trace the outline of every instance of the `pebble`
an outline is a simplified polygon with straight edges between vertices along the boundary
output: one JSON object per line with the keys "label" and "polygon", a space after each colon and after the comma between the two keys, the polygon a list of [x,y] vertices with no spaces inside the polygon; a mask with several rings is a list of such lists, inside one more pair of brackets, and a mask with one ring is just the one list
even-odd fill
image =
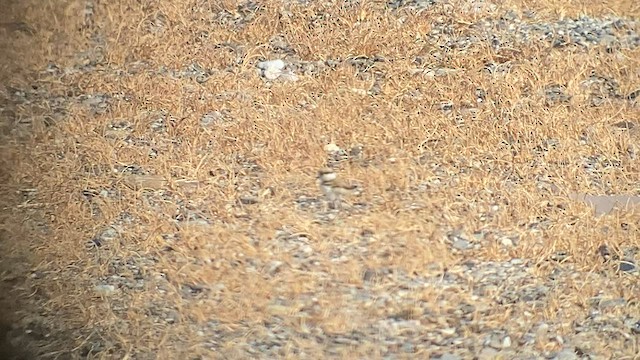
{"label": "pebble", "polygon": [[267,79],[272,80],[276,79],[281,73],[285,66],[284,60],[278,59],[275,60],[258,62],[257,67],[262,71],[261,75],[267,78]]}
{"label": "pebble", "polygon": [[102,296],[107,296],[112,295],[115,291],[115,286],[107,284],[100,284],[102,285],[97,285],[94,287],[94,291],[98,294]]}
{"label": "pebble", "polygon": [[507,336],[503,339],[502,344],[502,349],[511,347],[512,343],[510,336]]}
{"label": "pebble", "polygon": [[272,276],[278,273],[281,269],[284,264],[284,262],[280,261],[272,261],[269,266],[268,273]]}
{"label": "pebble", "polygon": [[263,61],[259,62],[257,65],[260,75],[269,80],[275,80],[279,78],[288,81],[296,81],[298,78],[292,71],[284,69],[286,65],[284,61],[280,59],[275,59],[277,60]]}
{"label": "pebble", "polygon": [[343,150],[338,146],[334,143],[330,143],[326,145],[325,144],[324,150],[329,153],[331,153],[342,152]]}
{"label": "pebble", "polygon": [[452,336],[456,334],[456,329],[452,327],[448,328],[444,328],[440,330],[441,333],[446,336]]}
{"label": "pebble", "polygon": [[211,125],[222,121],[223,120],[223,116],[221,112],[219,111],[213,111],[203,115],[200,121],[201,126],[206,127],[211,126]]}
{"label": "pebble", "polygon": [[635,272],[639,269],[633,260],[621,260],[619,264],[619,270],[623,272],[632,273],[630,272]]}
{"label": "pebble", "polygon": [[464,239],[458,238],[452,243],[453,248],[460,250],[466,250],[472,248],[472,244],[468,241]]}
{"label": "pebble", "polygon": [[514,243],[512,239],[508,237],[502,237],[500,240],[501,245],[505,247],[513,247],[514,245]]}
{"label": "pebble", "polygon": [[496,349],[489,347],[484,347],[480,352],[477,357],[478,360],[492,360],[498,358],[498,352]]}
{"label": "pebble", "polygon": [[553,358],[553,360],[577,360],[579,359],[574,350],[569,348],[565,348],[556,354]]}

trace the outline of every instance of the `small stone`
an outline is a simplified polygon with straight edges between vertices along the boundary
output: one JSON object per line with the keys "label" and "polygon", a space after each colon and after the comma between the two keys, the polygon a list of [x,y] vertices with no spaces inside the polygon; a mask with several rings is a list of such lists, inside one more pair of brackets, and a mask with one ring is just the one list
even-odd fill
{"label": "small stone", "polygon": [[440,330],[441,333],[446,336],[452,336],[456,334],[456,329],[452,327],[448,327],[450,328],[444,328]]}
{"label": "small stone", "polygon": [[366,282],[373,282],[381,278],[381,274],[373,269],[369,268],[365,270],[363,277],[363,281]]}
{"label": "small stone", "polygon": [[578,356],[575,354],[574,350],[565,348],[561,351],[557,353],[555,357],[553,357],[553,360],[577,360]]}
{"label": "small stone", "polygon": [[501,349],[502,347],[502,341],[500,340],[498,335],[492,335],[490,338],[489,342],[485,344],[494,349]]}
{"label": "small stone", "polygon": [[513,247],[514,245],[514,244],[513,240],[508,237],[502,237],[500,240],[501,245],[505,247]]}
{"label": "small stone", "polygon": [[[269,80],[274,80],[281,76],[281,75],[285,74],[284,69],[285,65],[284,61],[280,59],[275,60],[258,62],[257,66],[260,71],[261,76]],[[295,77],[295,79],[291,78],[285,80],[297,80],[294,74],[288,72],[287,76]]]}
{"label": "small stone", "polygon": [[100,295],[103,296],[108,296],[114,293],[116,288],[112,285],[106,284],[100,284],[102,285],[97,285],[94,287],[94,291]]}
{"label": "small stone", "polygon": [[259,62],[256,66],[260,69],[267,70],[265,69],[282,70],[285,66],[285,65],[284,61],[280,59],[275,59],[277,60],[263,61]]}
{"label": "small stone", "polygon": [[280,79],[286,81],[294,82],[298,80],[298,76],[295,74],[290,70],[286,70],[286,71],[281,72],[279,76]]}
{"label": "small stone", "polygon": [[503,349],[511,347],[512,343],[510,336],[506,336],[503,340],[502,343],[502,347]]}
{"label": "small stone", "polygon": [[541,341],[546,340],[549,330],[549,325],[545,323],[541,323],[536,330],[536,337],[538,341]]}
{"label": "small stone", "polygon": [[169,311],[164,320],[169,324],[173,324],[179,322],[181,317],[180,318],[180,314],[178,312],[171,310],[173,311]]}
{"label": "small stone", "polygon": [[217,122],[219,122],[223,121],[223,116],[221,112],[219,111],[213,111],[203,115],[200,121],[201,126],[206,127],[207,127]]}
{"label": "small stone", "polygon": [[364,148],[365,147],[361,144],[355,144],[349,151],[349,155],[352,157],[356,158],[361,156]]}
{"label": "small stone", "polygon": [[324,149],[326,152],[333,153],[341,152],[342,150],[341,148],[334,143],[330,143],[330,144],[325,145]]}
{"label": "small stone", "polygon": [[350,89],[352,93],[362,96],[364,96],[368,95],[367,91],[364,89],[356,88],[352,88]]}
{"label": "small stone", "polygon": [[239,198],[240,202],[244,205],[248,205],[257,204],[259,201],[257,197],[249,195],[244,195]]}
{"label": "small stone", "polygon": [[637,265],[631,260],[622,260],[619,265],[619,269],[620,271],[629,273],[632,272],[637,271]]}
{"label": "small stone", "polygon": [[274,275],[280,272],[281,269],[283,264],[285,264],[281,261],[272,261],[269,266],[269,268],[268,273],[273,276]]}
{"label": "small stone", "polygon": [[99,236],[100,240],[107,241],[112,240],[118,237],[118,231],[114,228],[112,227],[108,227],[102,231]]}
{"label": "small stone", "polygon": [[498,351],[494,349],[489,347],[484,347],[480,352],[477,357],[478,360],[492,360],[497,358],[498,352]]}
{"label": "small stone", "polygon": [[453,247],[454,248],[458,250],[466,250],[472,247],[471,243],[468,241],[464,239],[459,238],[455,240],[452,245]]}
{"label": "small stone", "polygon": [[308,257],[312,255],[314,251],[312,247],[308,245],[305,245],[301,247],[301,252],[306,256],[304,257]]}
{"label": "small stone", "polygon": [[626,306],[627,302],[624,298],[618,298],[603,300],[599,299],[595,298],[597,299],[594,299],[597,306],[600,309],[613,308]]}

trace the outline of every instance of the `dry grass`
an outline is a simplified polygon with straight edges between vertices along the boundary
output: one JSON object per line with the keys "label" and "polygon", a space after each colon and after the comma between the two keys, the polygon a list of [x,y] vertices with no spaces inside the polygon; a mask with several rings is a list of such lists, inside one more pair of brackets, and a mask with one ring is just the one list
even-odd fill
{"label": "dry grass", "polygon": [[[51,357],[87,353],[87,343],[103,343],[99,358],[155,351],[158,358],[172,358],[177,354],[212,356],[196,337],[197,327],[214,318],[231,332],[241,324],[259,324],[283,314],[292,328],[319,326],[326,332],[345,332],[379,313],[363,309],[356,318],[345,318],[346,305],[333,284],[360,284],[366,268],[395,267],[409,274],[446,269],[472,258],[482,260],[526,259],[538,264],[536,276],[545,277],[554,269],[544,260],[563,249],[579,272],[606,271],[596,250],[603,242],[614,248],[639,245],[637,215],[632,212],[595,219],[587,206],[538,189],[539,180],[547,175],[563,192],[638,194],[638,163],[625,154],[628,144],[640,146],[634,133],[611,131],[613,122],[638,120],[637,105],[612,101],[592,108],[580,83],[592,72],[618,79],[623,95],[636,89],[640,75],[640,48],[609,54],[601,49],[557,51],[541,43],[509,53],[496,53],[483,44],[436,59],[433,48],[421,37],[441,14],[437,8],[418,15],[406,11],[403,24],[380,1],[341,6],[289,5],[291,17],[281,15],[282,1],[263,1],[260,9],[241,27],[233,24],[236,2],[148,2],[124,1],[96,3],[93,17],[83,19],[82,1],[7,2],[4,24],[24,22],[33,32],[20,31],[9,25],[0,27],[1,105],[15,119],[31,118],[27,132],[2,124],[2,275],[19,304],[7,321],[46,322],[48,338],[24,346]],[[332,142],[345,149],[360,143],[364,146],[363,160],[340,164],[339,173],[363,185],[363,195],[351,200],[367,207],[342,210],[332,221],[317,220],[317,210],[300,208],[295,201],[320,196],[314,182],[315,171],[326,163],[325,145]],[[280,57],[267,44],[280,33],[299,59],[309,61],[379,55],[388,60],[361,74],[347,62],[294,82],[266,84],[255,72],[255,61]],[[599,279],[573,279],[572,286],[554,295],[532,321],[562,317],[567,325],[585,316],[584,299],[606,290],[628,300],[638,296],[637,279],[621,276],[606,284]],[[635,2],[513,1],[499,9],[540,10],[539,17],[553,19],[561,15],[616,13],[638,18],[640,10]],[[102,93],[112,96],[108,112],[96,113],[81,103],[68,102],[63,117],[46,126],[52,110],[44,98],[10,106],[11,89],[35,86],[52,97]],[[301,272],[288,267],[294,260],[289,250],[273,240],[285,229],[290,234],[303,233],[319,259],[330,259],[339,251],[347,255],[341,263],[321,262],[315,272]],[[453,253],[443,239],[452,228],[469,234],[482,229],[521,237],[518,246],[506,249],[496,241],[470,253]],[[194,63],[213,70],[207,83],[144,72],[128,72],[138,60],[148,69],[183,69]],[[154,190],[132,189],[114,168],[134,165],[167,181]],[[92,289],[116,274],[134,282],[142,277],[141,289],[121,289],[117,296],[101,298]],[[41,73],[50,61],[62,68],[78,64],[81,51],[100,64],[95,71],[81,71],[61,77]],[[416,56],[460,71],[433,79],[409,74]],[[621,163],[602,172],[599,188],[582,166],[583,159],[596,154]],[[561,83],[573,97],[568,104],[545,106],[544,87]],[[372,232],[377,240],[366,258],[348,256],[364,230]],[[296,318],[297,301],[312,293],[323,310],[308,318]],[[212,226],[176,224],[175,215],[187,207],[212,221]],[[183,284],[209,284],[208,300],[185,300]],[[276,259],[286,264],[276,279],[250,269],[253,263],[268,264]],[[509,77],[488,77],[482,70],[488,60],[512,65]],[[106,228],[117,225],[118,236],[95,250],[85,244]],[[212,111],[223,112],[225,121],[207,129],[200,125],[201,116]],[[476,106],[476,87],[486,90],[487,100],[474,117],[464,111],[465,105]],[[363,95],[353,89],[369,90],[378,73],[383,79],[378,96]],[[552,225],[540,233],[529,232],[526,225],[544,218]],[[416,300],[438,304],[438,288],[416,295]],[[461,30],[481,16],[460,12],[456,26]],[[123,120],[131,125],[124,135],[114,134],[110,126]],[[260,198],[257,204],[243,206],[238,199],[250,193]],[[555,138],[557,147],[541,155],[535,149]],[[238,344],[229,342],[219,350],[238,357]],[[153,131],[152,124],[165,112],[165,131]],[[322,353],[310,342],[295,345],[321,357]],[[478,217],[497,204],[500,210],[488,221]],[[228,20],[207,21],[222,9],[229,10]],[[445,100],[456,104],[452,115],[439,110]],[[83,192],[109,190],[115,196],[85,196]],[[348,351],[375,356],[363,344]],[[508,311],[488,321],[507,322]],[[580,144],[583,132],[595,141],[587,145]],[[288,306],[273,306],[276,298],[288,299]],[[175,316],[172,325],[155,321]],[[183,180],[197,181],[197,186],[180,185]],[[607,343],[593,345],[606,354]],[[95,35],[103,48],[95,50]]]}

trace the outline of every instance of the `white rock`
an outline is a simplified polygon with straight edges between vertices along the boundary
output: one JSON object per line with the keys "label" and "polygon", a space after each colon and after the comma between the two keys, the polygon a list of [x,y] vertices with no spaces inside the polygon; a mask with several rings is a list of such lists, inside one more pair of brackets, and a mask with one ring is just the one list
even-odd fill
{"label": "white rock", "polygon": [[351,88],[351,92],[352,92],[359,95],[364,96],[368,95],[367,90],[358,88]]}
{"label": "white rock", "polygon": [[105,296],[111,295],[115,290],[115,286],[106,284],[100,284],[102,285],[97,285],[94,287],[94,291],[100,295]]}
{"label": "white rock", "polygon": [[283,70],[285,66],[285,62],[280,59],[275,59],[277,60],[263,61],[258,63],[257,66],[260,70],[260,74],[264,77],[269,80],[275,80],[283,74]]}
{"label": "white rock", "polygon": [[503,246],[508,247],[513,247],[514,245],[513,240],[512,240],[508,237],[505,237],[501,238],[500,242]]}
{"label": "white rock", "polygon": [[285,65],[284,61],[280,59],[275,59],[277,60],[263,61],[258,63],[257,66],[259,69],[266,70],[270,69],[271,70],[279,70],[281,71],[285,66]]}
{"label": "white rock", "polygon": [[297,75],[292,72],[291,70],[286,70],[288,71],[281,72],[280,76],[280,80],[281,79],[285,81],[297,81],[298,79]]}
{"label": "white rock", "polygon": [[512,343],[510,336],[507,336],[503,339],[502,344],[502,348],[507,348],[511,347]]}
{"label": "white rock", "polygon": [[261,76],[269,80],[274,80],[279,78],[285,81],[298,81],[298,76],[290,69],[285,70],[286,64],[283,60],[279,59],[275,59],[277,60],[263,61],[258,63],[257,66],[260,76]]}
{"label": "white rock", "polygon": [[446,328],[440,329],[440,331],[443,335],[448,336],[452,336],[456,334],[456,329],[452,327],[450,327]]}
{"label": "white rock", "polygon": [[330,144],[325,145],[324,150],[329,153],[338,152],[342,151],[342,149],[334,143],[330,143]]}

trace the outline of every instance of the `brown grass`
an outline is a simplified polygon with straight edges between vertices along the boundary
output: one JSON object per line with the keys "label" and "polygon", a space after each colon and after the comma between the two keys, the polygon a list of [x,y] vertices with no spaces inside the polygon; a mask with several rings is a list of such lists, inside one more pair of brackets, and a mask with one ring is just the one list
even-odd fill
{"label": "brown grass", "polygon": [[[103,344],[97,358],[156,353],[158,358],[175,358],[175,354],[214,356],[198,339],[197,329],[214,318],[231,333],[242,324],[261,324],[273,316],[284,316],[291,328],[320,327],[327,333],[346,332],[380,313],[378,307],[355,312],[360,318],[346,318],[340,284],[360,284],[366,268],[394,267],[409,273],[423,273],[428,263],[439,271],[468,260],[507,260],[518,257],[539,264],[536,275],[543,278],[554,270],[545,260],[559,250],[568,251],[573,267],[586,273],[606,271],[596,250],[603,242],[614,248],[638,245],[637,216],[632,212],[595,219],[587,206],[537,189],[539,178],[546,176],[564,192],[637,194],[639,164],[625,155],[628,144],[639,146],[637,135],[611,131],[613,122],[638,120],[637,105],[613,101],[591,108],[581,83],[592,71],[618,80],[623,94],[636,90],[640,75],[640,49],[608,54],[602,49],[556,51],[541,43],[500,55],[482,44],[436,59],[433,48],[421,37],[445,11],[436,7],[418,15],[406,11],[402,25],[381,1],[349,6],[289,5],[290,17],[281,16],[281,1],[263,1],[261,10],[241,26],[232,24],[236,2],[152,2],[121,1],[96,3],[91,21],[82,18],[83,1],[6,2],[0,31],[2,148],[2,269],[4,289],[12,289],[6,323],[22,329],[37,321],[47,325],[40,340],[21,345],[45,358],[90,353],[89,344]],[[364,144],[364,161],[341,163],[339,174],[363,184],[364,193],[352,202],[367,204],[365,210],[343,209],[333,221],[318,220],[319,209],[306,210],[295,206],[300,197],[320,197],[314,182],[315,171],[326,163],[325,144],[332,142],[345,149]],[[290,83],[276,82],[269,87],[255,73],[255,61],[281,57],[267,45],[280,33],[299,59],[310,61],[379,55],[387,59],[362,75],[345,63]],[[565,325],[585,316],[585,299],[606,289],[627,300],[638,296],[638,282],[623,276],[615,278],[573,279],[563,293],[555,293],[534,320],[563,318]],[[544,1],[512,1],[498,9],[540,10],[540,18],[610,13],[638,18],[637,2]],[[453,253],[443,239],[452,228],[470,234],[480,229],[521,237],[516,247],[506,249],[496,241],[470,253]],[[292,252],[274,240],[285,228],[288,234],[303,234],[320,262],[312,272],[291,269]],[[97,114],[80,102],[66,101],[63,115],[53,121],[50,98],[103,93],[112,97],[108,111]],[[114,168],[132,165],[168,181],[155,190],[132,189]],[[128,73],[135,61],[145,62],[144,69],[186,69],[191,63],[213,70],[206,83],[143,71]],[[604,169],[599,188],[582,167],[582,159],[595,154],[620,161],[620,166]],[[459,72],[433,79],[408,74],[415,56]],[[139,289],[120,288],[116,296],[101,298],[92,289],[116,275],[141,284]],[[51,62],[63,69],[83,62],[77,55],[85,51],[98,68],[58,77],[41,72]],[[542,93],[548,84],[562,84],[573,97],[568,104],[545,106]],[[211,220],[212,226],[176,225],[173,218],[186,207]],[[365,259],[351,255],[363,230],[372,231],[377,241]],[[490,78],[481,71],[488,60],[511,64],[510,76]],[[117,236],[100,248],[88,249],[86,243],[112,225],[117,227]],[[252,262],[266,266],[276,260],[285,263],[277,279],[249,269]],[[208,284],[203,300],[184,300],[184,284]],[[475,104],[476,87],[487,91],[487,101],[473,118],[460,107]],[[222,111],[227,121],[203,130],[199,119],[210,111]],[[295,316],[311,293],[320,307],[308,319]],[[218,350],[232,358],[243,354],[235,336]],[[12,87],[36,93],[29,103],[12,103]],[[384,77],[378,96],[363,95],[353,89],[368,90],[375,82],[373,72]],[[413,295],[419,301],[438,304],[439,294],[437,289]],[[481,16],[462,12],[455,20],[460,31]],[[341,355],[380,356],[364,344]],[[545,231],[529,232],[526,225],[543,218],[551,224]],[[123,136],[110,134],[110,126],[122,120],[131,125]],[[558,146],[541,156],[534,149],[551,138]],[[308,353],[323,356],[311,341],[296,344]],[[243,205],[237,200],[248,193],[258,196],[258,204]],[[228,20],[206,21],[223,8],[230,12]],[[456,107],[450,116],[439,109],[442,101],[452,101]],[[500,210],[487,222],[478,217],[497,204]],[[161,113],[165,113],[165,131],[151,130]],[[346,254],[339,267],[328,261],[336,251]],[[115,195],[84,197],[82,191],[105,191]],[[502,312],[487,321],[507,322],[509,313]],[[589,146],[579,143],[584,132],[594,141]],[[179,185],[182,180],[198,181],[195,187]],[[154,30],[159,18],[164,18],[164,30]],[[606,355],[607,342],[593,346]],[[155,320],[176,317],[172,325]],[[620,222],[629,224],[629,231],[620,231]],[[30,117],[28,126],[14,123]],[[281,297],[287,305],[273,305]],[[546,205],[564,203],[563,209]]]}

